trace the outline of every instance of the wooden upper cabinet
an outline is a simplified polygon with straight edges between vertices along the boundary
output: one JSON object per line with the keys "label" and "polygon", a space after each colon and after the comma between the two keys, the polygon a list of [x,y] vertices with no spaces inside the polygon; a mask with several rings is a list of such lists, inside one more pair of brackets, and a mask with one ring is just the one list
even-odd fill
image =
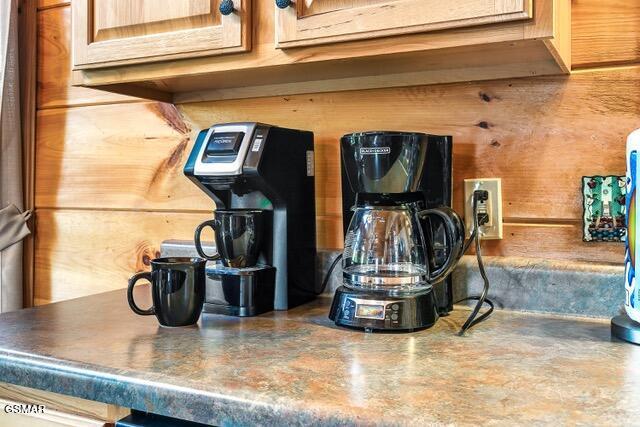
{"label": "wooden upper cabinet", "polygon": [[[247,0],[73,0],[75,16],[74,26],[76,65],[73,75],[74,84],[175,103],[387,87],[560,74],[568,74],[571,67],[571,0],[254,0],[250,6]],[[247,52],[221,56],[204,56],[248,47],[249,6],[253,15],[252,37],[254,48]],[[217,11],[221,1],[232,2],[239,10],[231,16],[219,16]]]}
{"label": "wooden upper cabinet", "polygon": [[117,65],[159,61],[171,59],[216,55],[232,52],[246,51],[250,49],[251,19],[250,0],[233,0],[234,11],[224,16],[219,10],[220,0],[72,0],[73,29],[73,60],[75,69],[86,69]]}
{"label": "wooden upper cabinet", "polygon": [[532,9],[531,0],[457,0],[453,1],[439,0],[296,0],[295,2],[286,0],[274,0],[278,6],[276,10],[277,28],[277,47],[304,46],[335,42],[423,32],[528,19],[532,18]]}

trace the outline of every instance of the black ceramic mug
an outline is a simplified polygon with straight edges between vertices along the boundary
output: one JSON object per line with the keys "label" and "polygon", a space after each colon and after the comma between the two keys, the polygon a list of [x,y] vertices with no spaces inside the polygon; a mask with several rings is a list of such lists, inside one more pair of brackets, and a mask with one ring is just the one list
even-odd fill
{"label": "black ceramic mug", "polygon": [[[197,322],[201,313],[205,296],[205,268],[206,260],[201,258],[177,257],[168,257],[166,258],[158,258],[151,261],[152,272],[139,272],[131,277],[128,284],[127,298],[131,308],[137,315],[155,315],[161,325],[174,327],[191,325]],[[151,284],[153,306],[146,310],[140,309],[136,304],[133,297],[133,289],[138,279],[147,279]]]}
{"label": "black ceramic mug", "polygon": [[[214,212],[214,219],[203,222],[196,228],[194,237],[195,245],[199,255],[209,260],[221,260],[224,266],[238,268],[251,267],[256,265],[258,258],[264,230],[263,210],[255,209],[219,209]],[[206,227],[211,227],[215,233],[217,254],[209,255],[203,251],[201,243],[201,232]]]}

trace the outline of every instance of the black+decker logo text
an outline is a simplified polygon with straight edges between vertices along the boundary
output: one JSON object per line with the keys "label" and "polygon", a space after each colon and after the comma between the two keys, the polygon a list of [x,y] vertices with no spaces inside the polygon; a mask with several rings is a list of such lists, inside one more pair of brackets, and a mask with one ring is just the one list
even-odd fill
{"label": "black+decker logo text", "polygon": [[372,155],[385,154],[389,154],[391,150],[390,147],[361,147],[360,150],[360,154],[363,155]]}

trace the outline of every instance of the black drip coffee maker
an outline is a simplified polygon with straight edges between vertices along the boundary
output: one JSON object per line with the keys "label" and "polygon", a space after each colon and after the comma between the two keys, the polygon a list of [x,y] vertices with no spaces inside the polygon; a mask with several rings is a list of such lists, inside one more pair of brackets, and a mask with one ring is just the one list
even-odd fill
{"label": "black drip coffee maker", "polygon": [[449,207],[451,200],[451,138],[417,133],[393,132],[366,132],[346,135],[341,139],[343,204],[345,227],[345,239],[342,263],[343,285],[336,292],[329,316],[338,325],[373,330],[409,331],[432,326],[440,315],[448,313],[452,307],[452,297],[450,273],[462,255],[465,234],[463,220]]}

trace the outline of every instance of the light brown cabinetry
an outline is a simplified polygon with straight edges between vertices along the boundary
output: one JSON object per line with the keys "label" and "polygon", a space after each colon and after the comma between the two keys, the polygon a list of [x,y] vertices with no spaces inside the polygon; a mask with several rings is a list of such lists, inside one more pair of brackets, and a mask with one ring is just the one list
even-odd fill
{"label": "light brown cabinetry", "polygon": [[531,18],[531,0],[459,0],[455,1],[427,0],[311,0],[294,2],[278,0],[280,8],[277,12],[277,41],[278,47],[304,46],[325,43],[414,33],[485,24],[490,24]]}
{"label": "light brown cabinetry", "polygon": [[170,59],[217,55],[225,53],[247,51],[250,47],[250,0],[234,0],[234,11],[224,16],[218,9],[218,0],[74,0],[72,4],[73,22],[73,56],[75,69],[97,68],[116,65],[158,61]]}
{"label": "light brown cabinetry", "polygon": [[[570,67],[571,0],[458,0],[454,2],[435,0],[297,0],[289,6],[287,0],[252,1],[249,20],[249,0],[232,0],[235,6],[247,11],[233,16],[244,17],[239,25],[241,32],[252,32],[252,49],[237,54],[210,56],[211,52],[227,52],[229,48],[193,50],[191,38],[202,28],[213,29],[218,18],[203,22],[203,10],[216,10],[223,0],[192,0],[193,8],[178,8],[180,1],[160,12],[139,12],[135,21],[131,16],[113,18],[112,5],[145,3],[151,0],[72,0],[74,9],[74,47],[75,61],[74,84],[177,103],[196,101],[428,84],[569,73]],[[167,36],[167,42],[147,43],[148,38]],[[101,19],[95,7],[89,8],[90,1],[96,6],[105,1]],[[87,37],[77,37],[78,31],[86,31]],[[172,51],[166,46],[175,41]],[[93,42],[83,44],[91,35]],[[79,61],[83,54],[90,60]],[[254,27],[246,28],[250,20]]]}

